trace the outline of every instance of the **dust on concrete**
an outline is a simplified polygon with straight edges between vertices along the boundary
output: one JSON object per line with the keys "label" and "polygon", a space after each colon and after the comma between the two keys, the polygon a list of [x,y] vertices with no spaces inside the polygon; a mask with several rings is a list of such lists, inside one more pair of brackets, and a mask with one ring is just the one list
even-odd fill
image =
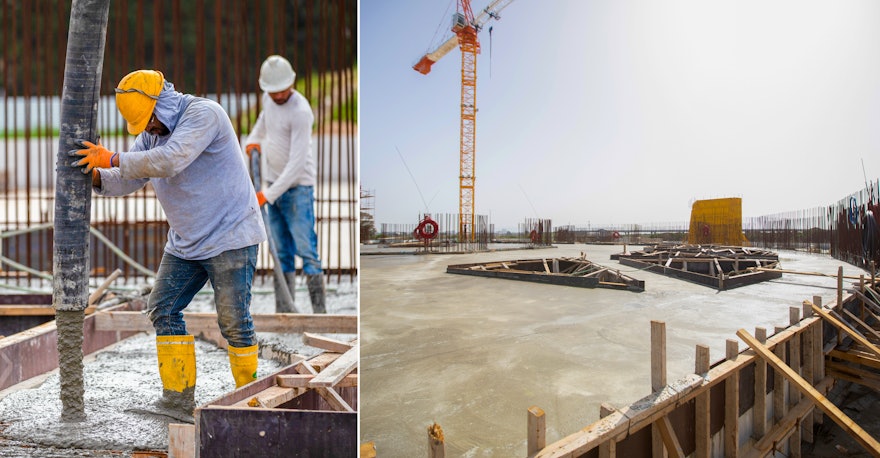
{"label": "dust on concrete", "polygon": [[[133,408],[146,408],[162,394],[153,333],[141,333],[86,358],[83,374],[86,421],[76,423],[59,421],[62,409],[58,370],[51,372],[42,382],[31,388],[7,390],[7,395],[0,400],[0,457],[85,457],[128,456],[130,450],[168,450],[168,422],[177,422],[164,417],[125,412]],[[235,386],[229,367],[227,352],[211,344],[196,340],[197,379],[195,396],[197,405],[202,405],[232,391]],[[327,289],[327,313],[357,314],[357,281],[346,278],[332,278]],[[261,346],[271,346],[277,350],[308,356],[319,354],[321,350],[304,345],[300,334],[262,333],[256,335]],[[251,308],[251,313],[274,313],[274,295],[263,293],[273,287],[269,285],[256,285]],[[213,295],[201,293],[185,311],[190,312],[213,312]],[[263,377],[281,369],[285,364],[260,357],[257,377]],[[297,288],[296,300],[309,301],[307,289]],[[322,334],[344,340],[353,339],[353,335]]]}

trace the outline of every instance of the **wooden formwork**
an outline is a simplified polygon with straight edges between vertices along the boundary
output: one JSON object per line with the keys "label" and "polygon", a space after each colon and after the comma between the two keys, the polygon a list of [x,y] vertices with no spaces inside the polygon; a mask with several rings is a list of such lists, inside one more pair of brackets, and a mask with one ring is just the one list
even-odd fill
{"label": "wooden formwork", "polygon": [[645,282],[623,274],[619,270],[596,264],[588,260],[583,255],[579,257],[546,258],[451,265],[447,266],[447,273],[489,277],[558,285],[591,288],[603,288],[622,289],[639,292],[644,291],[645,287]]}
{"label": "wooden formwork", "polygon": [[[756,328],[753,335],[742,329],[736,333],[747,345],[741,352],[738,339],[727,340],[725,359],[710,366],[709,347],[701,345],[696,347],[695,373],[671,384],[665,381],[665,323],[652,321],[652,394],[619,410],[605,404],[601,407],[599,420],[549,445],[545,443],[544,411],[535,406],[528,410],[528,457],[712,457],[764,457],[779,452],[786,456],[801,456],[801,442],[813,443],[814,425],[830,418],[872,455],[880,457],[880,444],[842,411],[825,397],[838,380],[845,380],[880,389],[880,375],[872,370],[880,368],[880,297],[863,283],[846,298],[824,309],[818,296],[798,307],[791,307],[789,326],[776,328],[770,337],[765,328]],[[838,297],[843,297],[841,274]]]}
{"label": "wooden formwork", "polygon": [[[189,457],[227,457],[249,456],[272,457],[301,456],[356,456],[358,452],[357,435],[357,367],[358,347],[353,342],[344,353],[327,352],[305,361],[299,361],[271,375],[253,382],[197,408],[195,412],[195,425],[169,424],[169,456],[180,458]],[[326,341],[338,351],[345,343],[307,335],[310,344],[323,346]]]}
{"label": "wooden formwork", "polygon": [[[58,368],[57,339],[57,328],[53,320],[0,339],[0,391],[23,381]],[[103,329],[98,326],[98,315],[105,313],[131,313],[140,315],[146,304],[141,300],[135,300],[127,303],[115,306],[97,314],[88,312],[84,318],[83,341],[83,354],[88,355],[138,333],[133,331],[113,329]],[[50,306],[39,306],[40,309],[46,309],[54,314],[54,309]]]}
{"label": "wooden formwork", "polygon": [[685,245],[663,247],[657,246],[640,251],[612,255],[610,259],[615,260],[624,265],[678,278],[720,290],[725,290],[781,277],[783,272],[778,270],[778,254],[769,251],[739,247]]}

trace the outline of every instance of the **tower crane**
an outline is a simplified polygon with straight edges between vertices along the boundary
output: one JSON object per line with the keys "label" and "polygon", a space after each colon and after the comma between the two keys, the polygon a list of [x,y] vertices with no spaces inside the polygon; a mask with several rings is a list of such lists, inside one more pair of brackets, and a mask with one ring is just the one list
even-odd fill
{"label": "tower crane", "polygon": [[433,64],[458,46],[461,51],[461,97],[460,142],[459,209],[459,240],[474,242],[475,238],[474,194],[475,176],[475,132],[477,63],[476,56],[480,51],[478,35],[484,24],[491,19],[499,20],[499,12],[514,0],[494,0],[475,17],[471,8],[470,0],[457,0],[457,10],[453,18],[452,30],[453,35],[434,50],[424,55],[412,68],[423,74],[428,74]]}

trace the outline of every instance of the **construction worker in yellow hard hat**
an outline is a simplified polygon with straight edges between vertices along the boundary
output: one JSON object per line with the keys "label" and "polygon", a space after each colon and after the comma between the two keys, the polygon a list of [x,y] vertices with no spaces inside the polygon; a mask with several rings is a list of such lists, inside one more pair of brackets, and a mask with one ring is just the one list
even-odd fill
{"label": "construction worker in yellow hard hat", "polygon": [[258,247],[266,235],[254,190],[244,163],[238,138],[226,112],[214,101],[177,92],[160,71],[138,70],[123,77],[115,90],[117,106],[127,124],[127,132],[137,136],[130,151],[117,153],[89,142],[79,142],[82,147],[69,153],[79,159],[72,164],[92,173],[93,192],[105,196],[120,196],[132,193],[151,183],[170,226],[162,260],[148,302],[148,312],[155,329],[160,378],[163,385],[163,397],[153,405],[140,410],[174,417],[184,421],[192,421],[196,375],[194,339],[187,332],[182,313],[195,295],[210,279],[221,333],[227,339],[230,364],[235,385],[241,386],[256,379],[258,345],[249,308]]}
{"label": "construction worker in yellow hard hat", "polygon": [[[314,117],[308,100],[293,88],[295,74],[289,61],[281,56],[272,54],[263,63],[260,70],[259,83],[263,93],[262,104],[263,108],[247,140],[246,152],[250,155],[253,149],[259,150],[266,160],[262,175],[269,186],[257,193],[260,204],[268,206],[268,220],[284,274],[291,292],[295,290],[295,255],[301,258],[312,307],[315,313],[326,313],[322,266],[318,254],[314,207],[314,189],[317,179],[315,160],[311,145]],[[276,302],[276,311],[283,311],[281,302]]]}

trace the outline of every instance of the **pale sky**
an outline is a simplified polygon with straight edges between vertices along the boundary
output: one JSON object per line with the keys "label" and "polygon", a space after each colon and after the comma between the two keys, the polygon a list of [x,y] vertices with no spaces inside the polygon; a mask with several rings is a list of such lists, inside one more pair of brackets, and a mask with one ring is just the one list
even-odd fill
{"label": "pale sky", "polygon": [[[550,218],[554,225],[642,224],[687,221],[693,199],[741,197],[746,218],[828,205],[864,187],[862,160],[869,180],[880,176],[880,2],[873,0],[844,1],[566,0],[515,0],[479,34],[482,49],[477,66],[476,174],[475,213],[489,215],[496,228],[514,228],[526,218]],[[376,223],[417,223],[420,212],[442,213],[458,214],[460,51],[444,56],[427,76],[410,69],[417,59],[447,36],[454,0],[373,0],[360,3],[360,139],[362,188],[374,191]],[[485,8],[489,0],[473,0],[474,11]]]}

